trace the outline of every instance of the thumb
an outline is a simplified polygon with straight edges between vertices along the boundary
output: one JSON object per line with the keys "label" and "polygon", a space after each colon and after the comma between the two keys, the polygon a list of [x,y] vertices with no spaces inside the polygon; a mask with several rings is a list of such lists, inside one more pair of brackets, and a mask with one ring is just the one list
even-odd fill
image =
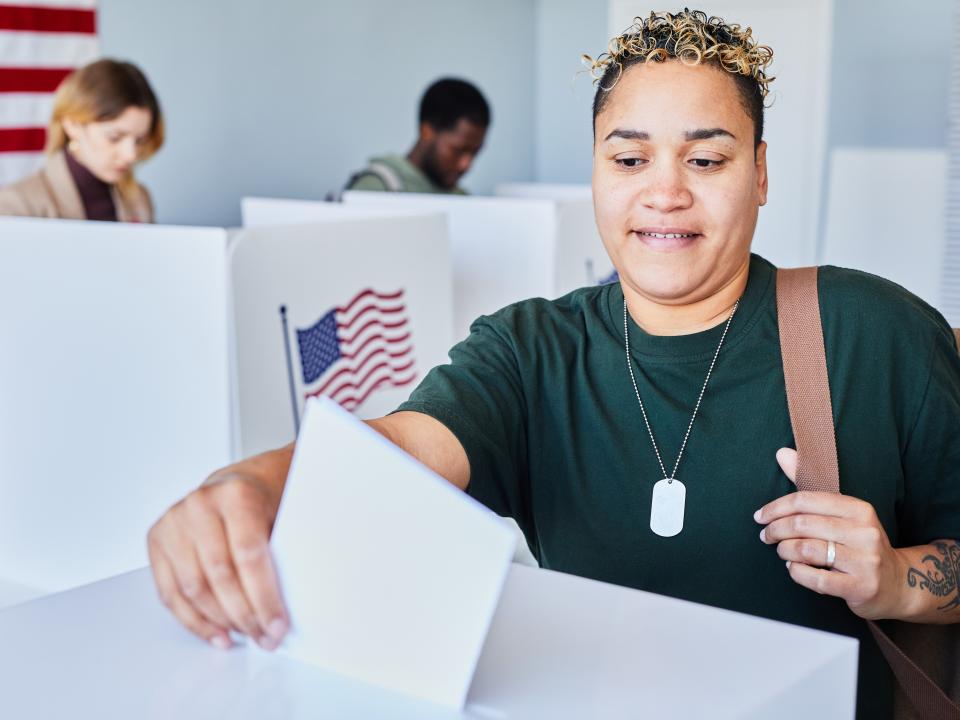
{"label": "thumb", "polygon": [[796,450],[789,448],[780,448],[776,454],[776,459],[782,470],[791,481],[796,485],[796,477],[798,461],[798,455]]}

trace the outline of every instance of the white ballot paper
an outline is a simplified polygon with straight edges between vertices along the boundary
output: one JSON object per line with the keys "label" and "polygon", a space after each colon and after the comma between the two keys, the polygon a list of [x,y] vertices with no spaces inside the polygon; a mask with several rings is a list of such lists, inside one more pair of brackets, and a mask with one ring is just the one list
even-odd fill
{"label": "white ballot paper", "polygon": [[515,536],[507,524],[328,399],[314,399],[308,402],[272,540],[273,549],[293,627],[280,651],[302,660],[367,682],[453,707],[462,708],[514,552]]}

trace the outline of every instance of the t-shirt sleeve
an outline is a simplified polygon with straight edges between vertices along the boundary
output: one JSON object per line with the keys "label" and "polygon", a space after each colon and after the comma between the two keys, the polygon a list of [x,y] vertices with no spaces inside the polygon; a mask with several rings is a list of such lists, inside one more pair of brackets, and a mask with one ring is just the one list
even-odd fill
{"label": "t-shirt sleeve", "polygon": [[903,458],[905,481],[904,511],[901,515],[901,536],[905,545],[922,545],[937,539],[960,539],[960,356],[951,330],[944,325],[934,338],[928,379],[917,417],[909,434]]}
{"label": "t-shirt sleeve", "polygon": [[526,411],[523,388],[517,360],[516,346],[507,327],[494,316],[481,318],[472,324],[470,335],[450,350],[451,363],[433,368],[399,410],[424,413],[438,420],[451,430],[466,452],[471,467],[467,493],[500,515],[514,518],[525,532],[529,531],[527,493]]}

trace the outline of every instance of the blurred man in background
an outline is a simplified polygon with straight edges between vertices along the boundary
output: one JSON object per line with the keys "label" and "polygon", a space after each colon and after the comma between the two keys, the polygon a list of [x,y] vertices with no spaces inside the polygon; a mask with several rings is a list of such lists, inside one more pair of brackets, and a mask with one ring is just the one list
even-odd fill
{"label": "blurred man in background", "polygon": [[354,174],[344,187],[348,190],[459,194],[467,194],[458,184],[482,148],[491,117],[489,105],[479,89],[467,81],[443,77],[431,84],[421,99],[419,114],[419,133],[415,145],[406,155],[388,155],[372,158],[367,167]]}

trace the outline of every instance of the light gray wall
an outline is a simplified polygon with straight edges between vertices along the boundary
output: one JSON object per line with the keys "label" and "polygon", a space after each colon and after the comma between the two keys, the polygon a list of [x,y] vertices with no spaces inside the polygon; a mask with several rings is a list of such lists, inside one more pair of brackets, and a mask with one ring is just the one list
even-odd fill
{"label": "light gray wall", "polygon": [[[148,73],[164,104],[169,130],[167,147],[144,167],[140,176],[153,191],[163,223],[237,224],[242,195],[318,198],[340,184],[372,154],[407,150],[414,138],[417,101],[425,85],[442,74],[460,75],[478,83],[493,104],[494,118],[487,145],[464,184],[474,192],[487,193],[499,182],[520,181],[587,183],[590,178],[592,136],[590,114],[593,86],[578,58],[601,52],[607,43],[608,0],[349,0],[209,0],[205,2],[129,0],[100,0],[100,30],[104,54],[132,59]],[[952,22],[952,0],[925,0],[921,30],[903,24],[901,0],[835,0],[828,149],[839,146],[946,147],[948,81]]]}
{"label": "light gray wall", "polygon": [[494,117],[485,148],[464,183],[472,192],[489,193],[497,182],[535,179],[534,117],[535,101],[535,67],[536,0],[272,0],[99,0],[100,32],[103,54],[133,60],[147,73],[163,105],[168,127],[168,144],[140,170],[140,177],[153,193],[161,223],[239,225],[239,201],[244,194],[315,199],[338,187],[373,154],[407,151],[415,138],[417,104],[424,87],[441,75],[457,75],[477,82],[492,104]]}
{"label": "light gray wall", "polygon": [[[827,150],[843,146],[905,147],[945,147],[954,0],[924,0],[920,17],[912,10],[908,17],[904,0],[834,0]],[[589,182],[591,133],[588,113],[593,89],[586,75],[573,80],[581,53],[595,54],[606,47],[609,5],[605,0],[538,0],[537,34],[538,98],[536,113],[537,179],[546,182]],[[709,2],[696,5],[709,11]]]}
{"label": "light gray wall", "polygon": [[953,30],[953,0],[928,0],[915,4],[897,0],[835,0],[833,32],[829,130],[829,147],[853,146],[940,148],[946,147],[948,94]]}
{"label": "light gray wall", "polygon": [[536,168],[537,180],[545,182],[568,183],[590,183],[592,161],[592,127],[591,108],[594,86],[580,59],[583,54],[596,56],[607,47],[607,0],[538,0],[537,45]]}

